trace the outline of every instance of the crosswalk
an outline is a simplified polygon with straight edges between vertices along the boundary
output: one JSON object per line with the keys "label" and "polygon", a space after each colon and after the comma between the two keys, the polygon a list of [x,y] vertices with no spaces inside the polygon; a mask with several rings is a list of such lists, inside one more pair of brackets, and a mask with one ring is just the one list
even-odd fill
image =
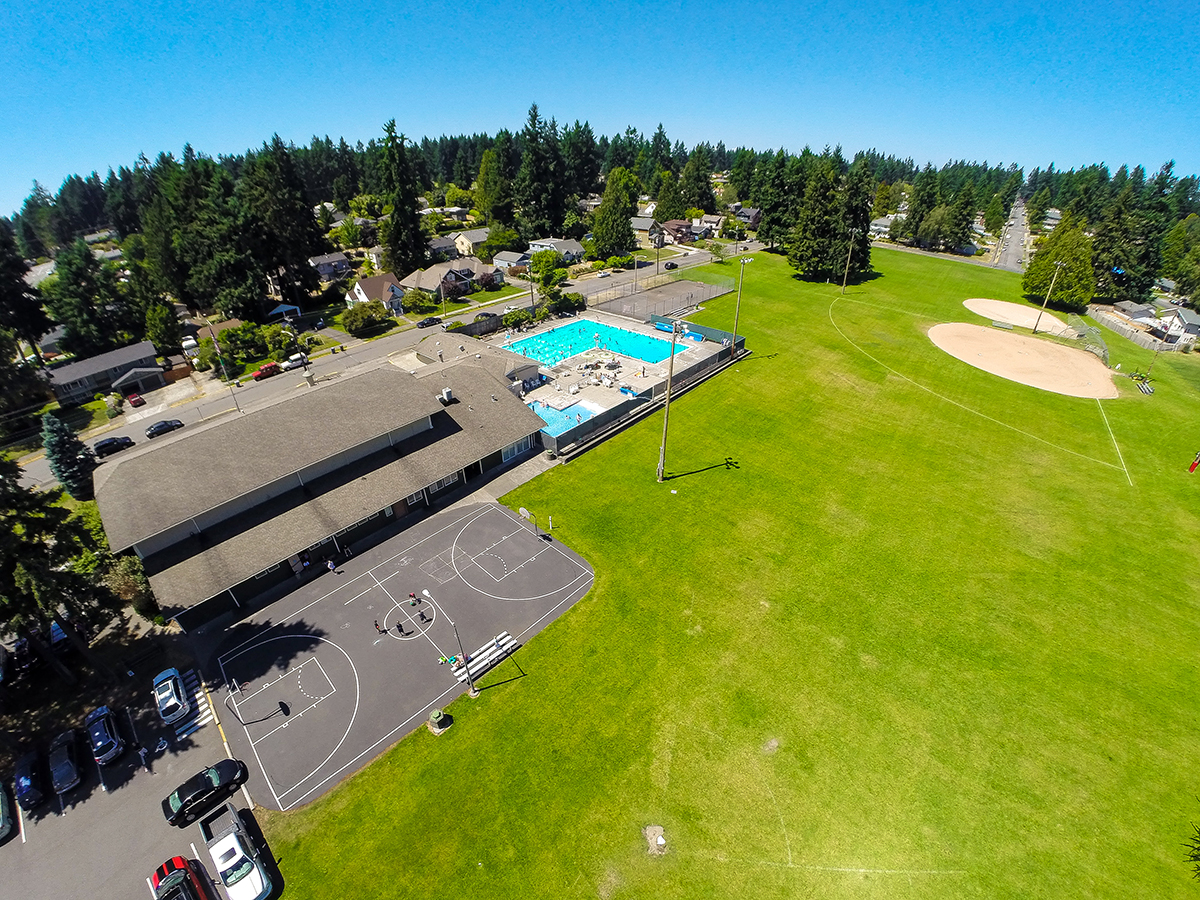
{"label": "crosswalk", "polygon": [[199,675],[194,668],[182,673],[185,691],[190,698],[192,713],[188,718],[175,724],[175,733],[178,738],[183,738],[193,733],[215,718],[207,693],[203,690]]}

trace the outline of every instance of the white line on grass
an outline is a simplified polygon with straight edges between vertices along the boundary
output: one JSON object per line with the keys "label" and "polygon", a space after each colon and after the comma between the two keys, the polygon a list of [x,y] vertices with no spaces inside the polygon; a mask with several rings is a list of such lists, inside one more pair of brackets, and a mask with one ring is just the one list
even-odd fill
{"label": "white line on grass", "polygon": [[763,784],[771,798],[774,807],[780,823],[781,830],[785,839],[785,845],[787,853],[787,862],[790,867],[794,863],[790,846],[790,840],[782,815],[781,811],[774,794],[769,785],[764,780]]}
{"label": "white line on grass", "polygon": [[1131,487],[1133,486],[1132,480],[1127,468],[1124,463],[1123,457],[1102,405],[1098,398],[1096,402],[1114,445],[1123,470],[1124,470]]}
{"label": "white line on grass", "polygon": [[833,307],[839,299],[835,297],[828,310],[828,316],[832,326],[845,341],[869,359],[906,382],[950,404],[993,423],[1060,451],[1096,464],[1124,471],[1128,474],[1124,467],[1090,457],[1066,447],[1061,446],[981,412],[939,393],[907,376],[873,356],[851,339],[838,325],[833,317]]}
{"label": "white line on grass", "polygon": [[904,869],[810,865],[801,863],[785,863],[768,860],[745,859],[710,853],[684,851],[684,855],[693,856],[721,862],[772,868],[852,874],[904,875],[910,877],[916,875],[934,876],[955,875],[969,875],[968,870],[952,869],[947,870],[937,869]]}

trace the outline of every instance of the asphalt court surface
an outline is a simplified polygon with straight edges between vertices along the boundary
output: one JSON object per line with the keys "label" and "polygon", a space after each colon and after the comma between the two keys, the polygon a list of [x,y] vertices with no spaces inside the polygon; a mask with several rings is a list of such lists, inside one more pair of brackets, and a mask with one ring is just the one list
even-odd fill
{"label": "asphalt court surface", "polygon": [[460,653],[451,619],[469,656],[507,631],[520,646],[589,591],[594,571],[581,557],[502,505],[481,504],[438,514],[352,558],[232,628],[211,662],[210,675],[225,685],[214,692],[234,755],[246,761],[252,773],[249,788],[258,803],[285,810],[315,799],[425,721],[430,710],[444,705],[467,689],[441,660]]}

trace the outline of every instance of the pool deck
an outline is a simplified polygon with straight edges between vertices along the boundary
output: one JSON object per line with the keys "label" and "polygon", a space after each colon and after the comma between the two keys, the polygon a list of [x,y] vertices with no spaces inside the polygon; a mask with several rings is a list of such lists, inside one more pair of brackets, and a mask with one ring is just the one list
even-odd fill
{"label": "pool deck", "polygon": [[[619,389],[624,386],[640,394],[666,383],[670,358],[658,363],[647,363],[617,353],[605,352],[603,357],[615,359],[617,368],[609,368],[602,362],[599,368],[587,369],[581,368],[586,359],[584,353],[570,358],[555,366],[539,368],[548,380],[524,396],[525,401],[538,400],[560,410],[584,399],[606,410],[629,398]],[[662,340],[670,340],[670,335],[645,324],[637,323],[626,318],[588,311],[577,317]],[[686,339],[677,341],[681,348],[675,354],[677,370],[698,359],[718,354],[722,348],[718,343],[707,341],[700,343]],[[520,339],[534,336],[576,320],[553,319],[519,335]],[[500,349],[506,341],[503,333],[497,333],[490,343]]]}

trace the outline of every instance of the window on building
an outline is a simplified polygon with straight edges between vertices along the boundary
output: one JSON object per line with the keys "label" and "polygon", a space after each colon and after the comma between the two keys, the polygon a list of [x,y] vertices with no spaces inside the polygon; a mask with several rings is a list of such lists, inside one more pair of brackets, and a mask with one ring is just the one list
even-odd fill
{"label": "window on building", "polygon": [[436,482],[428,489],[431,493],[435,493],[456,482],[459,480],[459,474],[455,472]]}
{"label": "window on building", "polygon": [[528,435],[516,442],[504,448],[502,452],[502,461],[507,462],[518,455],[527,451],[533,447],[533,435]]}

